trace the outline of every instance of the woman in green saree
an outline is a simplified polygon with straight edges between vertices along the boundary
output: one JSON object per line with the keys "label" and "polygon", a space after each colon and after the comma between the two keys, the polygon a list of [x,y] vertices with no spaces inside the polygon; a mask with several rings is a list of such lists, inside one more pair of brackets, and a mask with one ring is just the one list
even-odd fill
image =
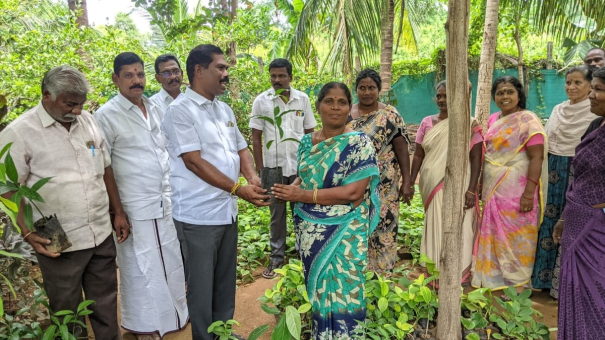
{"label": "woman in green saree", "polygon": [[365,134],[352,130],[346,125],[351,105],[351,94],[345,84],[333,82],[324,85],[319,94],[316,106],[322,120],[323,128],[302,138],[298,153],[298,177],[292,185],[276,184],[272,190],[277,198],[295,202],[294,215],[299,252],[303,263],[307,292],[313,308],[313,339],[324,340],[350,339],[358,325],[358,321],[364,321],[366,312],[364,288],[365,280],[364,272],[367,264],[368,238],[378,223],[380,216],[380,204],[378,194],[379,174],[374,145]]}

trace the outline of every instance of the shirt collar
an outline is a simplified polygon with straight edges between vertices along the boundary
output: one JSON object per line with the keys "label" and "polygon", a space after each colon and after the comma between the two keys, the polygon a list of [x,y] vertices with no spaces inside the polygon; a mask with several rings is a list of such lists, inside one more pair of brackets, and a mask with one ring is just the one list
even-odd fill
{"label": "shirt collar", "polygon": [[[116,95],[116,100],[119,105],[126,111],[129,111],[136,104],[134,104],[120,93],[118,93],[117,97]],[[147,106],[148,108],[151,105],[148,99],[143,94],[142,98],[143,104]]]}
{"label": "shirt collar", "polygon": [[162,100],[162,101],[166,101],[167,98],[173,99],[171,95],[163,88],[159,91],[159,95]]}
{"label": "shirt collar", "polygon": [[[297,90],[296,90],[291,87],[290,90],[290,101],[294,100],[295,99],[299,99],[300,97]],[[276,99],[277,97],[275,93],[276,92],[274,88],[272,87],[268,90],[269,96],[272,99]]]}
{"label": "shirt collar", "polygon": [[36,111],[42,124],[44,128],[46,128],[50,126],[56,122],[56,120],[50,116],[43,106],[41,100],[36,109]]}
{"label": "shirt collar", "polygon": [[213,103],[217,101],[217,100],[216,96],[215,99],[211,101],[193,90],[189,87],[188,86],[185,92],[185,95],[190,99],[200,106],[205,105],[203,104]]}

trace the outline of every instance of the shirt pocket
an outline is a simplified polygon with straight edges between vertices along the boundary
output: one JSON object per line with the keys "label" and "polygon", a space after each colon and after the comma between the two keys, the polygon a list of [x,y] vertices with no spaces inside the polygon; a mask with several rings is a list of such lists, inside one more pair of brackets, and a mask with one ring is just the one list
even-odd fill
{"label": "shirt pocket", "polygon": [[236,127],[234,126],[224,126],[226,127],[221,127],[221,131],[223,136],[227,142],[227,146],[229,151],[235,152],[239,151],[237,149],[237,142]]}
{"label": "shirt pocket", "polygon": [[291,131],[298,135],[303,135],[304,133],[304,111],[300,110],[290,113],[290,121],[291,121],[290,125]]}
{"label": "shirt pocket", "polygon": [[104,162],[103,153],[101,149],[96,149],[95,147],[93,156],[94,170],[94,174],[99,177],[104,175],[105,171],[105,166]]}

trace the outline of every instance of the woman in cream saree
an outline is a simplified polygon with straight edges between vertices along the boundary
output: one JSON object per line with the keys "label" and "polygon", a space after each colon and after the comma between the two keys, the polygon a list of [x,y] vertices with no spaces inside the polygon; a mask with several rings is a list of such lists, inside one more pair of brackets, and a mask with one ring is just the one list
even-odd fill
{"label": "woman in cream saree", "polygon": [[[438,268],[441,255],[442,241],[442,229],[443,193],[448,145],[449,127],[449,120],[447,119],[438,123],[427,132],[421,143],[425,153],[424,159],[420,168],[419,190],[422,198],[425,212],[425,226],[422,238],[420,251],[436,263]],[[478,213],[478,203],[470,207],[466,206],[462,227],[463,229],[462,282],[469,281],[472,258],[472,250],[477,229]],[[473,127],[471,150],[476,144],[481,152],[482,148],[481,126],[475,123]],[[475,188],[480,166],[476,170],[476,174],[472,173],[470,163],[469,170],[465,180],[464,188]],[[473,199],[477,200],[477,196],[473,189],[466,191],[472,193]],[[475,178],[475,185],[470,186],[471,178]],[[477,161],[481,162],[481,153],[478,154]]]}

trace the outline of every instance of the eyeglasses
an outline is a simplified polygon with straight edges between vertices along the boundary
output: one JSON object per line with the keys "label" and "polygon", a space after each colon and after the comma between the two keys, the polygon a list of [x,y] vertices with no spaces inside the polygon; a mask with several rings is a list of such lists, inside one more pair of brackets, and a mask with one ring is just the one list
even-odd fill
{"label": "eyeglasses", "polygon": [[176,69],[172,71],[166,71],[158,73],[164,78],[169,78],[172,76],[179,76],[183,73],[182,72],[180,69]]}

